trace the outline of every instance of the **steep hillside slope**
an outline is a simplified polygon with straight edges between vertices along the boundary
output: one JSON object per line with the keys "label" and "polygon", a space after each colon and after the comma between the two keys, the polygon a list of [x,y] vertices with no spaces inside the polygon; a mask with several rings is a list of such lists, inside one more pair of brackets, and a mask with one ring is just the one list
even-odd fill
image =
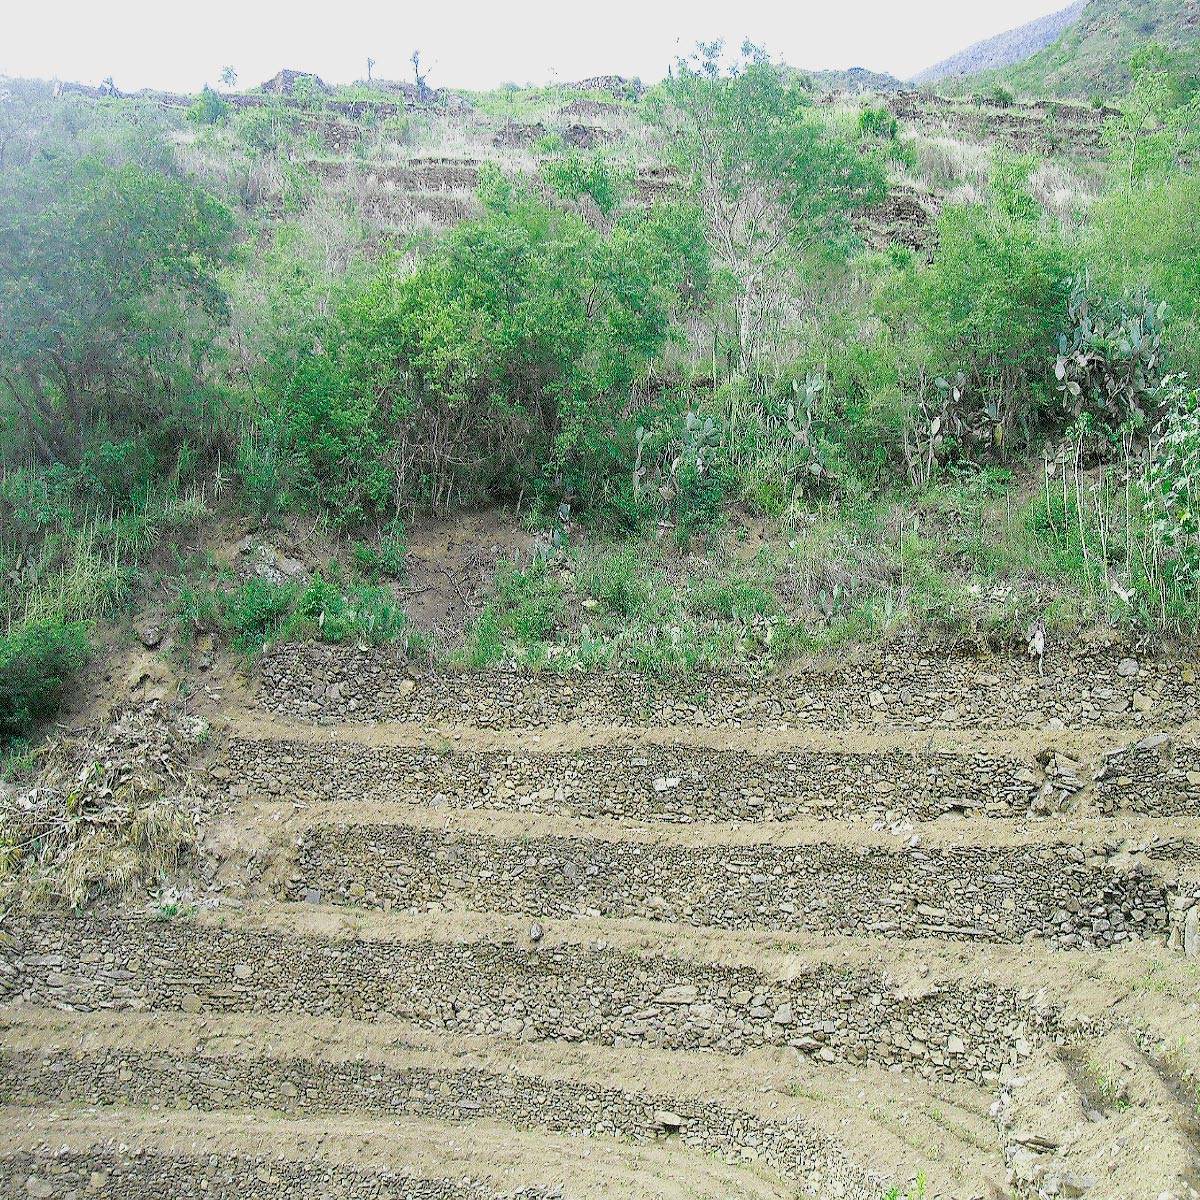
{"label": "steep hillside slope", "polygon": [[1090,0],[1080,20],[1064,32],[1057,42],[1004,73],[1006,78],[1017,90],[1031,94],[1069,96],[1114,95],[1127,86],[1129,56],[1138,46],[1157,41],[1175,50],[1200,50],[1200,0]]}
{"label": "steep hillside slope", "polygon": [[1086,0],[1079,0],[1067,8],[979,42],[915,75],[913,82],[920,84],[962,76],[974,75],[984,71],[997,70],[1021,63],[1054,43],[1065,31],[1078,22],[1086,7]]}

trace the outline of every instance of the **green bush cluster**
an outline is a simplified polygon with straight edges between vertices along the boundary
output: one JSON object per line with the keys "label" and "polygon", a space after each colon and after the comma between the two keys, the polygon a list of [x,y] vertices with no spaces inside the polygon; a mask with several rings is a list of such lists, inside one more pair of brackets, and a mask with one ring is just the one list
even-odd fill
{"label": "green bush cluster", "polygon": [[15,739],[29,737],[38,722],[52,715],[57,709],[60,697],[72,678],[86,663],[91,649],[87,625],[77,622],[40,621],[15,625],[0,641],[0,749]]}
{"label": "green bush cluster", "polygon": [[406,615],[390,589],[362,581],[347,580],[336,566],[315,574],[309,583],[279,582],[255,578],[218,593],[218,614],[222,627],[228,631],[232,645],[241,654],[254,654],[272,642],[309,639],[334,643],[354,641],[378,644],[403,638],[409,633]]}

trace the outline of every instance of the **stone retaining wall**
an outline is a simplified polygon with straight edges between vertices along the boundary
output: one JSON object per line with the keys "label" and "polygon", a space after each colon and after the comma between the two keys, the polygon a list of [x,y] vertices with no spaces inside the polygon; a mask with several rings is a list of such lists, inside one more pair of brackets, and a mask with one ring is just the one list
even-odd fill
{"label": "stone retaining wall", "polygon": [[1059,946],[1107,947],[1135,937],[1164,937],[1170,926],[1171,895],[1165,883],[1141,865],[1112,870],[1103,853],[1069,845],[887,849],[822,844],[692,847],[562,837],[512,838],[440,833],[404,825],[315,826],[302,841],[287,892],[289,899],[321,899],[383,907],[423,908],[431,904],[550,918],[586,916],[638,917],[730,929],[758,928],[849,935],[876,934],[1009,942],[1040,936]]}
{"label": "stone retaining wall", "polygon": [[[265,1156],[235,1155],[174,1156],[132,1152],[124,1148],[39,1155],[21,1154],[0,1157],[0,1197],[16,1200],[69,1200],[101,1195],[106,1200],[249,1200],[330,1200],[334,1197],[356,1200],[503,1200],[498,1193],[479,1182],[414,1178],[389,1171],[372,1171],[312,1160],[293,1162]],[[519,1191],[521,1200],[552,1200],[548,1193],[526,1188]]]}
{"label": "stone retaining wall", "polygon": [[1095,782],[1096,805],[1106,814],[1122,810],[1130,810],[1152,816],[1200,816],[1200,748],[1193,744],[1178,743],[1164,733],[1146,738],[1134,746],[1108,754]]}
{"label": "stone retaining wall", "polygon": [[266,1109],[297,1115],[340,1114],[417,1117],[450,1122],[493,1118],[519,1129],[616,1136],[642,1144],[674,1135],[699,1150],[737,1160],[746,1148],[786,1178],[806,1179],[816,1171],[824,1181],[838,1181],[856,1196],[882,1193],[882,1183],[847,1162],[840,1146],[799,1119],[770,1122],[704,1101],[688,1101],[577,1082],[471,1069],[442,1071],[419,1067],[393,1068],[376,1062],[169,1054],[121,1049],[75,1052],[0,1052],[0,1099],[25,1104],[71,1101],[91,1105],[119,1105],[143,1108]]}
{"label": "stone retaining wall", "polygon": [[953,811],[998,817],[1025,815],[1038,795],[1041,780],[1035,763],[993,754],[910,753],[901,749],[877,754],[800,751],[767,754],[658,745],[595,748],[559,753],[480,751],[236,739],[227,744],[218,773],[234,795],[265,794],[304,801],[405,801],[431,806],[689,823],[699,821],[780,821],[802,816],[826,818],[893,813],[899,818],[927,821]]}
{"label": "stone retaining wall", "polygon": [[989,984],[929,983],[919,996],[898,991],[880,974],[797,962],[795,978],[777,980],[750,968],[699,963],[602,948],[535,947],[493,942],[460,943],[342,940],[224,927],[182,919],[165,921],[46,918],[10,920],[0,957],[0,1000],[10,996],[58,1007],[309,1014],[366,1020],[388,1015],[432,1029],[460,1033],[738,1054],[754,1046],[789,1044],[827,1060],[871,1061],[936,1077],[973,1079],[1008,1070],[1041,1038],[1056,1034],[1057,1016],[1009,990]]}
{"label": "stone retaining wall", "polygon": [[321,721],[378,720],[516,728],[573,722],[585,725],[734,726],[783,723],[810,728],[1041,728],[1054,721],[1073,727],[1162,726],[1200,717],[1191,669],[1174,662],[1137,661],[1111,653],[1052,658],[1041,675],[1035,663],[1013,658],[981,659],[890,650],[869,663],[845,663],[829,669],[747,682],[719,676],[696,681],[694,694],[643,677],[612,671],[565,677],[494,670],[469,674],[419,670],[395,651],[311,645],[275,647],[261,662],[260,704],[273,712]]}

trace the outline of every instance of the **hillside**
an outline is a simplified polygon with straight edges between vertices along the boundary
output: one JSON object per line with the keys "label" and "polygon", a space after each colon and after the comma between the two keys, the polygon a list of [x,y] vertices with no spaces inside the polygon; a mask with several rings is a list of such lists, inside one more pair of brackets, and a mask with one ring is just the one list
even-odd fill
{"label": "hillside", "polygon": [[1090,0],[1079,19],[1052,45],[1001,74],[1009,86],[1023,94],[1086,98],[1094,96],[1112,97],[1121,93],[1129,83],[1129,57],[1139,46],[1159,42],[1170,49],[1193,52],[1200,48],[1200,0]]}
{"label": "hillside", "polygon": [[567,85],[477,91],[375,80],[339,87],[316,54],[256,86],[184,95],[3,80],[0,149],[0,1200],[1200,1200],[1200,687],[1200,391],[1200,284],[1195,271],[1200,179],[1167,120],[1152,153],[1113,165],[1109,106],[994,94],[933,95],[860,70],[811,76],[748,50],[731,73],[706,49],[657,84],[603,75]]}
{"label": "hillside", "polygon": [[1078,0],[1067,8],[977,43],[919,73],[912,81],[917,84],[927,84],[950,78],[975,75],[985,71],[1002,69],[1022,62],[1054,43],[1065,31],[1079,20],[1088,0]]}

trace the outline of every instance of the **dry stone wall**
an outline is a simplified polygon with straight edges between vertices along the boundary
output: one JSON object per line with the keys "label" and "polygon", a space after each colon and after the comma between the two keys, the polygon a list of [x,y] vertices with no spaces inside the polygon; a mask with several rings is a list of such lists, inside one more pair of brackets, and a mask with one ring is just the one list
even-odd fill
{"label": "dry stone wall", "polygon": [[341,1114],[417,1117],[452,1122],[492,1118],[515,1128],[617,1136],[640,1144],[673,1136],[698,1149],[735,1159],[748,1147],[783,1176],[799,1180],[818,1172],[824,1180],[841,1182],[854,1195],[883,1193],[882,1184],[848,1162],[833,1141],[799,1119],[768,1121],[701,1100],[690,1101],[565,1080],[471,1069],[440,1071],[422,1067],[389,1067],[373,1061],[337,1061],[138,1052],[125,1049],[66,1053],[0,1052],[0,1096],[26,1105],[68,1100],[91,1105],[147,1107],[193,1107],[203,1110],[264,1108],[293,1115]]}
{"label": "dry stone wall", "polygon": [[1190,742],[1176,742],[1169,735],[1157,733],[1134,745],[1109,754],[1098,774],[1095,789],[1097,805],[1105,814],[1128,810],[1152,816],[1200,816],[1200,747]]}
{"label": "dry stone wall", "polygon": [[235,795],[266,794],[304,801],[404,801],[429,806],[687,823],[701,821],[784,821],[800,816],[828,818],[891,813],[913,820],[929,820],[954,811],[996,817],[1024,816],[1040,793],[1038,764],[998,754],[911,753],[903,750],[864,755],[831,751],[793,751],[768,754],[655,745],[593,748],[559,753],[457,750],[232,738],[217,773]]}
{"label": "dry stone wall", "polygon": [[455,1033],[738,1054],[752,1047],[787,1044],[830,1061],[872,1062],[938,1077],[980,1080],[1012,1069],[1037,1041],[1059,1034],[1058,1016],[1015,991],[987,983],[929,982],[918,995],[899,990],[878,973],[797,961],[793,978],[775,979],[754,969],[640,955],[603,947],[552,946],[529,948],[502,942],[445,943],[334,939],[225,927],[190,920],[16,919],[9,923],[0,960],[0,1001],[19,996],[27,1002],[86,1010],[104,1008],[204,1012],[302,1013],[368,1020],[384,1015]]}
{"label": "dry stone wall", "polygon": [[757,928],[850,935],[923,936],[1002,943],[1040,936],[1059,946],[1107,947],[1135,937],[1165,937],[1170,925],[1171,895],[1168,886],[1141,864],[1112,870],[1103,852],[1071,845],[928,848],[849,847],[829,844],[687,847],[566,837],[508,838],[435,832],[404,825],[315,826],[303,839],[288,887],[288,899],[319,899],[381,907],[424,907],[432,904],[560,919],[580,916],[639,917],[731,929]]}
{"label": "dry stone wall", "polygon": [[1192,668],[1170,661],[1138,661],[1109,652],[1056,657],[1041,673],[1033,662],[890,651],[867,663],[844,663],[828,669],[749,682],[721,676],[697,682],[691,695],[652,680],[622,673],[594,673],[584,678],[492,670],[467,676],[439,670],[420,671],[395,651],[305,645],[279,647],[262,659],[260,705],[279,714],[324,722],[382,720],[423,724],[451,723],[496,728],[519,728],[552,724],[694,726],[791,725],[822,729],[1041,728],[1053,723],[1080,728],[1175,724],[1200,717]]}
{"label": "dry stone wall", "polygon": [[[500,1194],[483,1184],[460,1180],[415,1178],[389,1171],[372,1171],[312,1160],[293,1162],[265,1156],[231,1155],[191,1156],[133,1152],[123,1147],[86,1152],[55,1152],[52,1156],[23,1154],[0,1157],[0,1197],[13,1200],[78,1200],[82,1197],[101,1196],[106,1200],[215,1200],[331,1200],[336,1197],[357,1200],[501,1200]],[[520,1200],[551,1200],[549,1193],[522,1187]]]}

